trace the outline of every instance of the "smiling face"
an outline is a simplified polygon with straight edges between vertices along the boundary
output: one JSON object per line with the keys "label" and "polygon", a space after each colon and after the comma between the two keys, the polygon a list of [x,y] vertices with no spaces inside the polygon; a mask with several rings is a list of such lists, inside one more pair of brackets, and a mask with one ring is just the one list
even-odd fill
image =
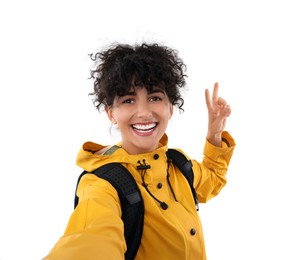
{"label": "smiling face", "polygon": [[136,87],[129,93],[120,97],[116,97],[113,104],[110,108],[105,108],[109,118],[113,123],[117,124],[122,136],[122,147],[130,154],[136,154],[150,152],[156,149],[162,136],[164,135],[169,121],[173,113],[173,106],[170,102],[166,93],[159,88],[154,88],[152,92],[148,93],[145,87]]}

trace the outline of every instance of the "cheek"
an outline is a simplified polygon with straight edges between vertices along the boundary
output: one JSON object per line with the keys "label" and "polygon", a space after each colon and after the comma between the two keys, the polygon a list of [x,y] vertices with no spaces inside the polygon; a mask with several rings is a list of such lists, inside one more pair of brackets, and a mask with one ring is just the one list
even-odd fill
{"label": "cheek", "polygon": [[112,115],[114,119],[117,123],[119,125],[127,123],[130,117],[130,113],[124,110],[115,110]]}
{"label": "cheek", "polygon": [[170,119],[172,118],[173,112],[173,106],[168,106],[165,110],[165,118]]}
{"label": "cheek", "polygon": [[162,106],[161,111],[165,111],[164,116],[169,119],[171,119],[171,118],[173,114],[173,109],[174,109],[173,105],[168,101],[167,100],[164,104],[164,109]]}
{"label": "cheek", "polygon": [[165,111],[163,114],[162,111],[163,110],[159,111],[159,113],[157,113],[158,118],[160,118],[160,120],[165,122],[165,124],[168,124],[169,120],[171,119],[172,115],[169,110],[165,110]]}

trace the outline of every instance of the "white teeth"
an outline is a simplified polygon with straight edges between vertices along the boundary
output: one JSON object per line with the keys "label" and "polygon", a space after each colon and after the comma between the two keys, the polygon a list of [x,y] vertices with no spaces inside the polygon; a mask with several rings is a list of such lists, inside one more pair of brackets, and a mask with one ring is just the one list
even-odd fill
{"label": "white teeth", "polygon": [[155,127],[156,125],[156,123],[151,123],[149,124],[136,124],[132,126],[134,128],[141,131],[147,131]]}

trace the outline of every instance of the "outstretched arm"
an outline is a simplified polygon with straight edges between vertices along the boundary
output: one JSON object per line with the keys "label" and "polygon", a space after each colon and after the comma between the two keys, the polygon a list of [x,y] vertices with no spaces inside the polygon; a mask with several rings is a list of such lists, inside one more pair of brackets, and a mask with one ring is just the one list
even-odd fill
{"label": "outstretched arm", "polygon": [[226,122],[227,117],[231,114],[231,109],[230,107],[224,99],[220,97],[218,97],[218,92],[219,86],[217,82],[216,82],[214,86],[213,93],[211,99],[210,93],[208,89],[205,90],[206,106],[207,104],[208,114],[208,127],[207,140],[212,144],[216,146],[221,147],[222,141],[222,133],[224,130]]}

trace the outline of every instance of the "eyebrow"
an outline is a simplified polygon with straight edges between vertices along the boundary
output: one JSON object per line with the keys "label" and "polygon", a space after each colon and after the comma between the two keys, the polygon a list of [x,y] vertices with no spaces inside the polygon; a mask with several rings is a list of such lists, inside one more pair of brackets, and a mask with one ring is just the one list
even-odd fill
{"label": "eyebrow", "polygon": [[[164,95],[166,94],[165,91],[160,88],[155,88],[151,90],[152,91],[147,90],[147,94],[160,93],[164,94]],[[127,95],[131,96],[135,96],[136,95],[136,91],[130,91],[126,93],[119,97],[127,96]]]}
{"label": "eyebrow", "polygon": [[131,92],[127,92],[120,96],[121,97],[130,95],[128,96],[135,96],[136,94],[136,92],[134,91],[129,91]]}
{"label": "eyebrow", "polygon": [[159,93],[163,93],[165,96],[165,91],[164,91],[160,88],[155,88],[153,89],[151,90],[153,91],[148,91],[148,94]]}

